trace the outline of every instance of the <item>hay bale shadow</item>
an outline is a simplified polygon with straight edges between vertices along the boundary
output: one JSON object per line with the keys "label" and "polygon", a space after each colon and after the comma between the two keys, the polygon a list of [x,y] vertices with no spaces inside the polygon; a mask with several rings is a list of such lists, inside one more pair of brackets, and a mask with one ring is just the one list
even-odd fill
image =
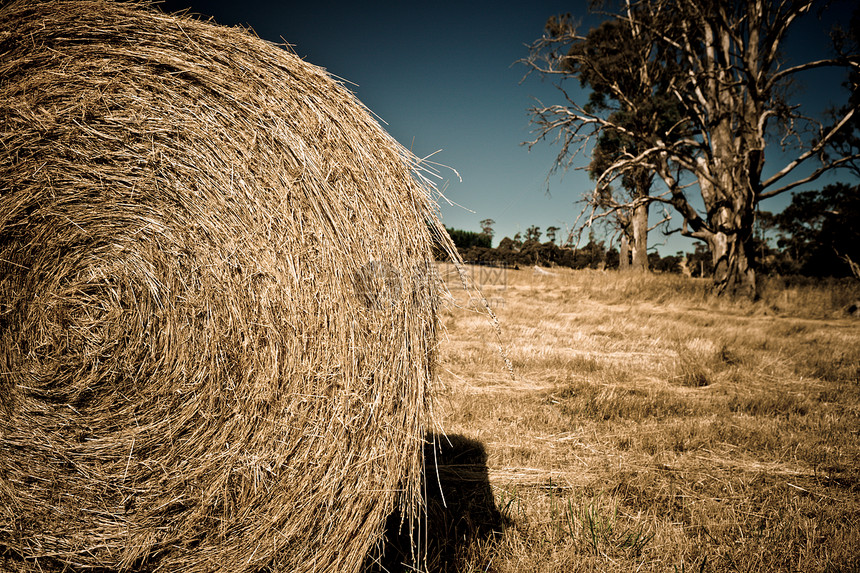
{"label": "hay bale shadow", "polygon": [[425,469],[423,484],[426,499],[425,508],[421,518],[421,530],[411,541],[399,511],[390,515],[386,524],[385,541],[380,551],[368,558],[362,569],[362,573],[394,573],[420,571],[431,573],[449,573],[461,570],[467,547],[478,540],[487,540],[500,533],[507,524],[497,508],[488,476],[486,451],[482,442],[460,435],[427,434],[424,451]]}

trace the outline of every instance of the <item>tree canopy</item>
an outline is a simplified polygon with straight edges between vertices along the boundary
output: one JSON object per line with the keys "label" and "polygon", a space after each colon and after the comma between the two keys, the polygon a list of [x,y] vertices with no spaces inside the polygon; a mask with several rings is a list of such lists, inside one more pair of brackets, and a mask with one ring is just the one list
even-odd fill
{"label": "tree canopy", "polygon": [[788,269],[809,276],[852,276],[852,270],[849,261],[860,262],[860,187],[840,183],[827,186],[820,190],[797,193],[793,196],[791,204],[775,217],[779,235],[778,245],[786,254],[793,265]]}

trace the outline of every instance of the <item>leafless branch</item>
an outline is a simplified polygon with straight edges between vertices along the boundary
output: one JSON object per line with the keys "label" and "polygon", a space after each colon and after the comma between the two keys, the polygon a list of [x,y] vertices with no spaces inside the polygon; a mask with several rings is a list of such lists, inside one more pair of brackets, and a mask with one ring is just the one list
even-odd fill
{"label": "leafless branch", "polygon": [[[769,187],[787,175],[803,162],[821,152],[840,129],[849,122],[852,116],[856,113],[856,109],[852,109],[812,147],[765,181],[761,185],[762,189]],[[850,157],[844,157],[830,165],[819,168],[813,175],[797,183],[791,184],[779,189],[760,194],[760,198],[764,199],[778,194],[798,185],[815,179],[826,171],[835,167],[840,164],[856,159],[859,156],[852,156]]]}

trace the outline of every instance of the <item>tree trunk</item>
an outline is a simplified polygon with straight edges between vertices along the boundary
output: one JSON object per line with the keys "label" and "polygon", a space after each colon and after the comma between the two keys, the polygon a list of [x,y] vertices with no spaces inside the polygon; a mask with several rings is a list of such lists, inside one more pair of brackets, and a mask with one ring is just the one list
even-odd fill
{"label": "tree trunk", "polygon": [[721,232],[712,235],[708,240],[714,267],[714,283],[719,293],[746,297],[752,299],[756,297],[756,288],[755,273],[751,261],[748,241],[744,241],[736,234],[728,235]]}
{"label": "tree trunk", "polygon": [[[701,173],[698,178],[710,229],[698,235],[707,241],[711,250],[714,269],[714,283],[718,293],[754,299],[756,295],[755,272],[753,264],[754,251],[752,236],[755,210],[756,184],[760,177],[761,165],[758,154],[747,139],[736,137],[729,120],[724,120],[712,129],[713,159],[707,162],[699,157]],[[722,90],[719,97],[726,97]]]}
{"label": "tree trunk", "polygon": [[630,263],[629,240],[625,229],[621,234],[619,260],[619,271],[626,271],[630,270]]}
{"label": "tree trunk", "polygon": [[637,206],[634,210],[631,223],[633,239],[632,244],[632,271],[644,272],[648,270],[647,246],[648,220],[648,204],[646,203]]}

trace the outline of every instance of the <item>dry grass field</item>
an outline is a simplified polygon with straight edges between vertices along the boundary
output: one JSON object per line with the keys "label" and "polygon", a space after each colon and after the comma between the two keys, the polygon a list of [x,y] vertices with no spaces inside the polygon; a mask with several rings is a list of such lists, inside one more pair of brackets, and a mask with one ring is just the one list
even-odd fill
{"label": "dry grass field", "polygon": [[428,450],[430,507],[429,568],[434,571],[542,572],[553,571],[860,571],[860,320],[845,313],[845,307],[860,297],[860,282],[787,287],[772,280],[759,302],[733,301],[710,296],[706,282],[671,275],[627,276],[615,272],[526,269],[508,272],[504,285],[486,285],[483,292],[494,302],[513,375],[508,372],[491,322],[468,293],[449,283],[455,302],[444,307],[441,382],[435,415],[440,425],[436,449]]}

